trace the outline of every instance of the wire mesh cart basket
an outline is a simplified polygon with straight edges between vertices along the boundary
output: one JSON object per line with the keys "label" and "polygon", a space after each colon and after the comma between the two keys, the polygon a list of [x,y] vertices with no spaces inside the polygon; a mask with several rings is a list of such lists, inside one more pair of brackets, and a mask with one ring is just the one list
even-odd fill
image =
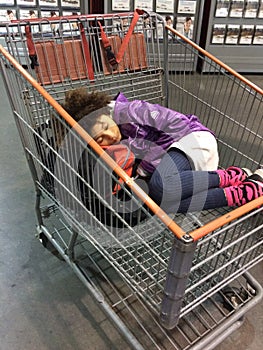
{"label": "wire mesh cart basket", "polygon": [[[263,166],[263,91],[191,41],[165,25],[161,17],[154,13],[135,12],[127,14],[86,15],[16,21],[2,25],[1,70],[36,191],[37,236],[45,247],[68,263],[132,348],[139,349],[212,349],[242,324],[243,316],[262,299],[262,287],[247,271],[263,259],[263,196],[237,208],[224,208],[184,214],[166,213],[148,196],[144,187],[125,172],[61,106],[67,92],[82,86],[89,91],[99,90],[106,91],[113,97],[121,90],[129,100],[139,99],[163,105],[182,112],[198,115],[202,123],[214,131],[217,137],[221,168],[234,164],[254,170]],[[112,183],[122,190],[122,199],[112,194]]]}

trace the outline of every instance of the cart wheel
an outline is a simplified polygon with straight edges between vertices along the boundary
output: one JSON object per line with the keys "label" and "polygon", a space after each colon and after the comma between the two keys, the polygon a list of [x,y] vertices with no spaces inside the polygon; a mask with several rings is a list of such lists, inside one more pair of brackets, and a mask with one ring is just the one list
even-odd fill
{"label": "cart wheel", "polygon": [[48,239],[44,233],[42,231],[40,234],[39,232],[38,238],[41,244],[50,252],[60,260],[63,261],[65,261],[62,257],[57,250]]}
{"label": "cart wheel", "polygon": [[235,287],[227,287],[222,289],[223,304],[226,309],[230,311],[233,311],[234,309],[238,309],[240,305],[244,303],[244,301],[248,299],[248,294],[244,288],[243,287],[239,288]]}

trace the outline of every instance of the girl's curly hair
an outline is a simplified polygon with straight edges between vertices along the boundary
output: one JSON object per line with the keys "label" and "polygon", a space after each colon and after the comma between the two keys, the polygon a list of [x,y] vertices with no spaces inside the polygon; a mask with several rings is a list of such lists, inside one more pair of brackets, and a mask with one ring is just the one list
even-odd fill
{"label": "girl's curly hair", "polygon": [[63,108],[78,122],[84,117],[99,109],[104,109],[110,103],[111,99],[109,95],[101,91],[96,91],[88,92],[84,87],[71,90],[66,92],[64,105],[62,103]]}
{"label": "girl's curly hair", "polygon": [[[109,114],[110,112],[108,105],[111,101],[111,97],[107,94],[101,91],[95,91],[89,92],[83,87],[67,91],[65,95],[65,99],[64,103],[61,103],[62,107],[79,123],[83,117],[86,116],[89,118],[85,118],[85,128],[87,132],[91,132],[90,131],[101,114]],[[55,122],[56,141],[57,145],[60,145],[65,136],[66,130],[62,125]]]}

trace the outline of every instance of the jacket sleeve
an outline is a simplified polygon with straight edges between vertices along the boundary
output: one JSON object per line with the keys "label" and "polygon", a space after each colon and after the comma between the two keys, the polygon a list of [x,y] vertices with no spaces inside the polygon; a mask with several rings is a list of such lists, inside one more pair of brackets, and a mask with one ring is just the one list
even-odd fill
{"label": "jacket sleeve", "polygon": [[[125,132],[126,141],[125,142],[133,151],[139,159],[142,159],[139,169],[143,170],[147,173],[152,173],[159,163],[161,158],[168,148],[172,143],[180,140],[180,139],[193,131],[202,130],[206,129],[195,115],[185,115],[157,104],[152,104],[145,101],[137,100],[129,102],[123,101],[118,107],[118,117],[117,124],[121,126]],[[127,126],[127,130],[124,130]]]}
{"label": "jacket sleeve", "polygon": [[129,103],[128,113],[127,118],[131,121],[140,125],[146,125],[151,127],[165,134],[170,136],[174,141],[178,141],[182,136],[188,134],[197,125],[201,125],[201,123],[196,115],[186,115],[159,105],[157,104],[152,104],[144,101],[136,100]]}
{"label": "jacket sleeve", "polygon": [[138,169],[142,177],[144,173],[147,176],[152,173],[158,165],[162,157],[171,143],[179,140],[183,136],[191,132],[190,127],[190,119],[186,116],[182,114],[164,107],[143,101],[132,101],[129,106],[127,118],[137,126],[137,133],[132,135],[129,140],[129,143],[139,157],[142,160]]}

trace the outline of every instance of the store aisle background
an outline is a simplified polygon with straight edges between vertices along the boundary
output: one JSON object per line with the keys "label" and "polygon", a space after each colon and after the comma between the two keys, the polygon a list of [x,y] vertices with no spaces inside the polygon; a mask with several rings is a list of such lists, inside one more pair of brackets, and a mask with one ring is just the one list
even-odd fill
{"label": "store aisle background", "polygon": [[[36,222],[34,208],[35,198],[33,184],[1,77],[0,78],[0,89],[1,93],[0,114],[1,121],[0,138],[0,166],[1,170],[0,185],[0,301],[0,350],[107,350],[130,349],[126,343],[94,302],[86,289],[66,263],[59,260],[44,249],[35,236],[35,231]],[[217,350],[261,350],[263,335],[263,303],[260,303],[248,313],[241,328],[234,333],[215,349]],[[262,285],[263,281],[263,262],[251,269],[252,274]],[[252,75],[248,77],[256,84],[263,88],[263,76]]]}

